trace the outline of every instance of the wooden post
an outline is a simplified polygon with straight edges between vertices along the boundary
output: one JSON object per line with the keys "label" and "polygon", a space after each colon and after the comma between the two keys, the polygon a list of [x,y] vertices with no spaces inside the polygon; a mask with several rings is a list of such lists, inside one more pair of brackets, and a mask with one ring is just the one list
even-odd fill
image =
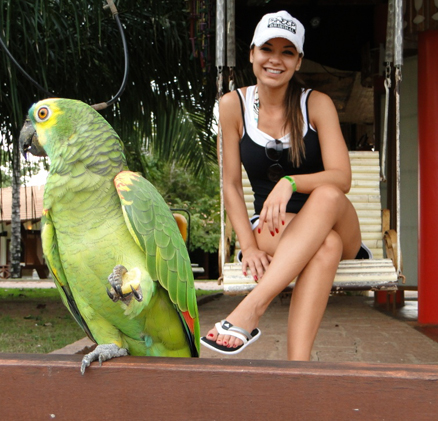
{"label": "wooden post", "polygon": [[437,245],[438,235],[438,225],[437,221],[438,209],[438,73],[438,29],[418,33],[418,110],[419,144],[419,225],[418,280],[418,322],[424,324],[438,324],[438,283],[436,279],[438,272]]}
{"label": "wooden post", "polygon": [[215,420],[229,418],[240,420],[346,420],[354,419],[371,420],[383,419],[420,420],[435,419],[438,396],[438,366],[381,364],[230,360],[129,357],[115,359],[104,363],[101,368],[94,362],[83,377],[79,372],[81,355],[0,354],[0,404],[2,420],[93,420]]}

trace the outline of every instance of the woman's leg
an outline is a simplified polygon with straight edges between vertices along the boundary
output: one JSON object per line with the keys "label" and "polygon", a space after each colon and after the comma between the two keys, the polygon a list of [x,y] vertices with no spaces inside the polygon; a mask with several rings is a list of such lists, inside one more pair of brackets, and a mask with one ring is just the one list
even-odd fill
{"label": "woman's leg", "polygon": [[310,360],[310,356],[314,341],[324,314],[333,282],[342,253],[342,242],[339,235],[332,230],[326,240],[298,277],[293,292],[290,305],[288,323],[288,349],[287,354],[289,360],[295,360],[306,361]]}
{"label": "woman's leg", "polygon": [[[317,188],[313,191],[302,210],[292,220],[276,237],[272,237],[265,228],[261,234],[256,234],[259,246],[274,255],[269,267],[262,279],[257,286],[236,308],[226,319],[231,323],[250,331],[256,327],[261,316],[266,310],[269,304],[290,282],[308,266],[309,270],[316,279],[326,278],[323,270],[318,272],[317,265],[309,265],[312,259],[324,244],[324,248],[328,243],[332,230],[337,233],[342,243],[342,258],[354,258],[360,246],[360,231],[357,216],[351,203],[340,190],[333,186],[328,185]],[[241,344],[241,340],[225,335],[218,335],[215,328],[208,332],[207,338],[225,346],[235,347]],[[336,268],[339,261],[339,253],[335,253],[336,257]],[[300,281],[305,281],[309,277],[305,276]],[[304,294],[297,294],[299,299]],[[335,271],[331,277],[332,283]],[[302,282],[303,286],[308,283]],[[312,312],[304,311],[309,314]]]}

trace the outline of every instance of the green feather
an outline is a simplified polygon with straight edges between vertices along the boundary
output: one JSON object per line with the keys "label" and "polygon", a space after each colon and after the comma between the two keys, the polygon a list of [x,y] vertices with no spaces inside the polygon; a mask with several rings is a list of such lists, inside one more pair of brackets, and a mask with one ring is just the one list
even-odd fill
{"label": "green feather", "polygon": [[[186,247],[175,222],[164,200],[149,182],[137,174],[126,172],[126,163],[121,140],[100,114],[80,101],[61,99],[48,99],[35,104],[29,111],[29,117],[37,132],[39,141],[50,158],[50,170],[44,192],[44,207],[46,215],[42,232],[45,256],[64,303],[81,326],[97,343],[113,343],[127,347],[132,355],[199,356],[199,323],[192,271]],[[130,273],[141,278],[132,280],[143,295],[142,301],[130,299],[113,302],[107,297],[106,288],[111,288],[107,279],[116,265],[124,265]],[[187,310],[193,319],[194,332],[189,331],[180,313]],[[47,119],[38,118],[38,110],[45,106],[49,111]]]}

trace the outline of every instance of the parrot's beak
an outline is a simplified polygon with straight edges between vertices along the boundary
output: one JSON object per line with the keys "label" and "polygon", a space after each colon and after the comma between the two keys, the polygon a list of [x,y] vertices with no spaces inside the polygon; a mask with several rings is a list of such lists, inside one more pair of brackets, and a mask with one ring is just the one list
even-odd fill
{"label": "parrot's beak", "polygon": [[29,152],[36,156],[48,156],[38,141],[38,137],[36,131],[31,122],[29,118],[26,118],[25,122],[21,130],[19,140],[20,147],[23,155],[26,160],[27,158],[27,152]]}

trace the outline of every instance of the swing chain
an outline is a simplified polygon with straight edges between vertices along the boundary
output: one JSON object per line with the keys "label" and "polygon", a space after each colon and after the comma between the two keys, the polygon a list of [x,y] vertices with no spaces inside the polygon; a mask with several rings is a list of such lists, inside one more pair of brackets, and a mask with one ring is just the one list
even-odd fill
{"label": "swing chain", "polygon": [[233,67],[229,67],[229,79],[228,86],[229,92],[231,92],[235,90],[234,72]]}
{"label": "swing chain", "polygon": [[399,278],[404,282],[402,271],[401,252],[401,240],[400,236],[401,230],[401,219],[400,215],[401,211],[401,166],[400,162],[401,158],[400,147],[400,83],[402,79],[401,65],[396,65],[395,70],[395,87],[394,91],[396,100],[396,167],[396,204],[397,208],[396,221],[397,243],[397,270]]}
{"label": "swing chain", "polygon": [[387,182],[386,173],[386,158],[387,148],[388,126],[389,100],[389,96],[391,85],[391,66],[390,62],[386,62],[385,75],[384,85],[385,89],[385,110],[384,114],[383,135],[382,143],[381,160],[381,182]]}
{"label": "swing chain", "polygon": [[388,62],[386,62],[385,75],[385,82],[384,80],[385,88],[389,89],[391,86],[391,64]]}
{"label": "swing chain", "polygon": [[220,99],[223,95],[223,67],[221,66],[217,68],[217,76],[216,80],[217,96],[217,100],[221,100]]}

